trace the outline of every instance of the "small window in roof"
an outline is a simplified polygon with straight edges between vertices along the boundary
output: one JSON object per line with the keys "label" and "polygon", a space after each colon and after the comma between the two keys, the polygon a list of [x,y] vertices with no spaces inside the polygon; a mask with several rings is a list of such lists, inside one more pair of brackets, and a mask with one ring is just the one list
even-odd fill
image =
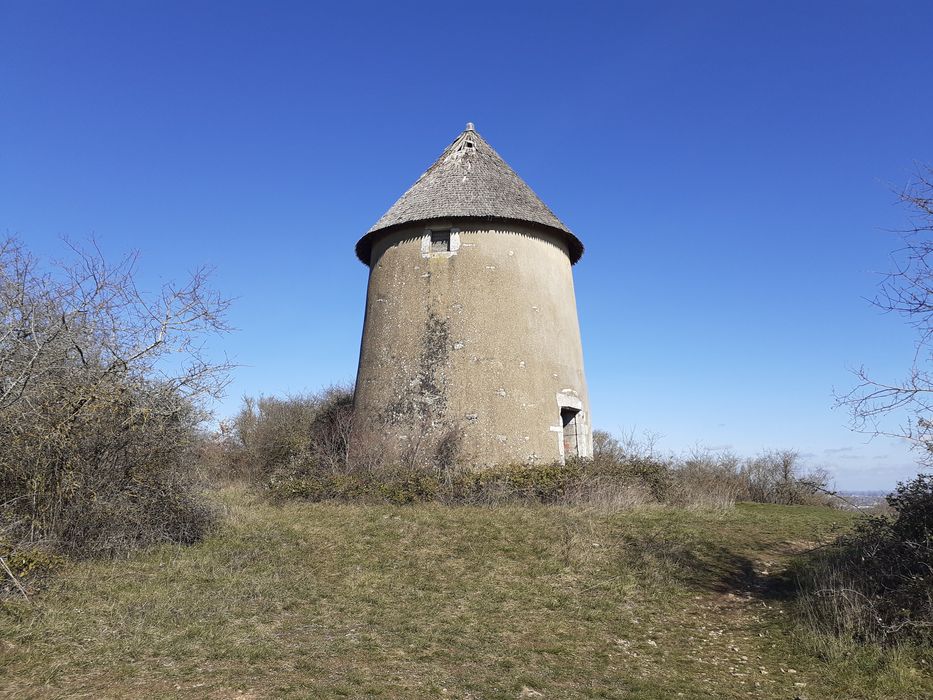
{"label": "small window in roof", "polygon": [[446,252],[450,252],[450,230],[438,231],[431,230],[431,253]]}

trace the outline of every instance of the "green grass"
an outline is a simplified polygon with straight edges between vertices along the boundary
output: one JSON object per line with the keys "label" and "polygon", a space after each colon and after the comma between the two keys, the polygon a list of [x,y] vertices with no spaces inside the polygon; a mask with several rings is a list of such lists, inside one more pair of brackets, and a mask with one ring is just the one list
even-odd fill
{"label": "green grass", "polygon": [[322,504],[271,505],[240,488],[217,494],[227,514],[212,537],[193,547],[163,547],[119,561],[71,563],[33,603],[7,601],[0,612],[0,697],[356,698],[795,698],[904,698],[933,696],[933,682],[919,653],[862,651],[816,639],[794,629],[775,584],[788,557],[850,523],[848,515],[820,508],[743,505],[724,513],[653,509],[611,515],[547,506],[484,508],[428,505],[401,507]]}

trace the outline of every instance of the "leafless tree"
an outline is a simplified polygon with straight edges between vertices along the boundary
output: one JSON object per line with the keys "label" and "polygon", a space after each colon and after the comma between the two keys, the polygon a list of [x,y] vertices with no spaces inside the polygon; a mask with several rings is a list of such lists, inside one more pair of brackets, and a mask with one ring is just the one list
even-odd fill
{"label": "leafless tree", "polygon": [[[918,449],[922,463],[933,465],[933,421],[930,416],[933,405],[933,374],[931,364],[933,357],[933,227],[933,168],[921,167],[912,181],[898,196],[899,200],[909,211],[909,226],[899,232],[903,245],[892,253],[893,269],[885,278],[873,303],[885,311],[902,315],[917,330],[917,340],[912,363],[905,377],[899,381],[881,381],[862,366],[855,373],[859,384],[850,392],[837,397],[838,404],[850,409],[853,429],[872,434],[893,436],[907,440]],[[897,427],[887,427],[888,418],[905,416]]]}
{"label": "leafless tree", "polygon": [[746,496],[751,500],[758,502],[789,504],[821,503],[826,501],[829,474],[824,468],[814,468],[804,473],[798,451],[783,448],[782,450],[766,451],[741,463],[739,473],[745,482]]}
{"label": "leafless tree", "polygon": [[[212,360],[204,343],[208,336],[230,330],[224,318],[230,303],[207,286],[208,271],[200,268],[182,285],[167,283],[151,295],[143,292],[136,282],[136,254],[109,264],[93,241],[87,247],[69,245],[71,262],[48,269],[13,238],[0,242],[0,541],[51,541],[64,549],[120,549],[147,540],[190,538],[191,532],[171,531],[193,527],[182,515],[189,512],[191,494],[184,487],[186,459],[209,398],[220,395],[232,363]],[[177,506],[179,520],[172,525],[159,517],[170,518]]]}

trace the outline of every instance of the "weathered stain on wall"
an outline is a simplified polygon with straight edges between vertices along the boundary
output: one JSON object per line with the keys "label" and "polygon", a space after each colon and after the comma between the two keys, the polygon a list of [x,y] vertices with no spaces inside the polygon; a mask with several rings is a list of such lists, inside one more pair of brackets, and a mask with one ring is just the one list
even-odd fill
{"label": "weathered stain on wall", "polygon": [[394,375],[394,389],[381,415],[381,423],[387,427],[434,425],[443,420],[446,414],[447,400],[447,384],[445,374],[449,352],[448,319],[439,317],[429,309],[421,340],[421,352],[416,374],[412,378],[400,372]]}

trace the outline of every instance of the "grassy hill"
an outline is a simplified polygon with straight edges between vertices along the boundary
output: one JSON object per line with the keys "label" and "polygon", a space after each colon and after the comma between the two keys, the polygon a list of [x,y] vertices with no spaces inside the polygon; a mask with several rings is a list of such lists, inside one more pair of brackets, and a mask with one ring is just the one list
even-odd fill
{"label": "grassy hill", "polygon": [[476,507],[271,504],[242,488],[228,488],[215,496],[225,511],[221,526],[206,541],[191,547],[164,546],[123,560],[72,563],[33,602],[5,602],[0,613],[0,697],[356,698],[724,698],[931,697],[933,685],[927,660],[905,652],[858,651],[811,637],[790,622],[780,573],[791,555],[828,539],[850,522],[850,515],[824,508],[742,504],[724,513],[657,508],[610,514],[552,506]]}

